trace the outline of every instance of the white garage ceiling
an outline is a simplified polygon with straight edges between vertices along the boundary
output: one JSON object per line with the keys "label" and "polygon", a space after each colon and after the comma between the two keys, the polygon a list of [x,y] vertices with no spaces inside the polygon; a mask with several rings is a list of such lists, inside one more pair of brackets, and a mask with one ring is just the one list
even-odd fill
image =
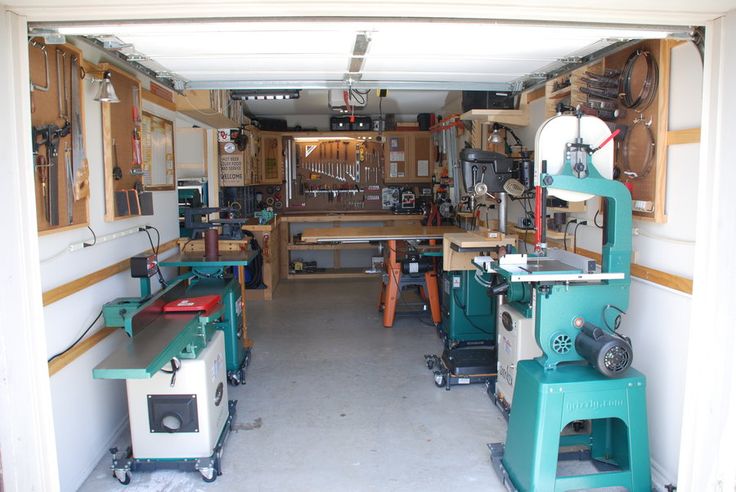
{"label": "white garage ceiling", "polygon": [[570,59],[584,57],[621,41],[663,37],[672,34],[673,28],[594,27],[464,21],[390,20],[292,20],[285,21],[196,21],[144,22],[89,24],[57,26],[62,34],[93,37],[153,70],[183,81],[192,89],[238,88],[344,88],[348,86],[368,88],[423,89],[507,90],[531,76],[561,67]]}

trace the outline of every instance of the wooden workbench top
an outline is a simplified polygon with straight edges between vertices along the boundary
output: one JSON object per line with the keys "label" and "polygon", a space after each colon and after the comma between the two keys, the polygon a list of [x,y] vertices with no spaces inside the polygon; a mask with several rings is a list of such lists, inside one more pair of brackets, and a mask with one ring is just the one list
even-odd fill
{"label": "wooden workbench top", "polygon": [[379,227],[346,227],[324,228],[309,228],[304,230],[302,234],[302,242],[349,241],[374,241],[397,240],[415,240],[442,239],[444,234],[463,233],[463,229],[453,226],[423,226],[405,225],[403,226]]}
{"label": "wooden workbench top", "polygon": [[514,245],[516,244],[517,236],[505,234],[503,238],[489,238],[479,233],[471,232],[463,232],[461,233],[455,233],[445,234],[444,239],[446,243],[453,243],[462,248],[481,248],[508,245],[506,244]]}
{"label": "wooden workbench top", "polygon": [[370,222],[393,221],[418,221],[423,218],[423,214],[393,214],[389,212],[380,212],[368,213],[364,212],[346,213],[336,213],[332,212],[326,213],[318,213],[294,213],[282,214],[278,216],[282,222],[286,222],[307,223],[312,222],[316,223],[323,222]]}

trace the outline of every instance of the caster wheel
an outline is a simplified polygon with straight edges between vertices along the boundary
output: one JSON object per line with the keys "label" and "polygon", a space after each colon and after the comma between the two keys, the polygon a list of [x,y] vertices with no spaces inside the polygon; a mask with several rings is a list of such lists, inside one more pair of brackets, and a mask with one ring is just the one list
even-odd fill
{"label": "caster wheel", "polygon": [[435,371],[434,374],[434,381],[436,386],[441,388],[445,386],[446,381],[446,377],[443,373],[439,371]]}
{"label": "caster wheel", "polygon": [[246,377],[245,379],[246,373],[245,368],[244,368],[240,370],[239,376],[240,384],[245,385],[246,383]]}
{"label": "caster wheel", "polygon": [[434,367],[434,361],[430,359],[429,358],[426,362],[427,369],[432,370]]}
{"label": "caster wheel", "polygon": [[202,477],[202,480],[207,483],[211,483],[215,481],[216,480],[218,475],[215,469],[213,468],[209,468],[205,469],[200,469],[200,473]]}
{"label": "caster wheel", "polygon": [[123,473],[116,472],[114,471],[112,476],[118,480],[120,484],[125,485],[126,485],[130,484],[132,477],[131,472],[127,471]]}
{"label": "caster wheel", "polygon": [[233,375],[229,375],[227,378],[228,382],[231,386],[238,386],[240,383],[240,379],[237,377]]}

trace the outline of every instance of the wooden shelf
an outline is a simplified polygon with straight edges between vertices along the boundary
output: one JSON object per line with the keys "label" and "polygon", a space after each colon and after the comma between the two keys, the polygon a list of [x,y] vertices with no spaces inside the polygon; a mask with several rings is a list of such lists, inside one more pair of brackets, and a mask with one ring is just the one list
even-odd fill
{"label": "wooden shelf", "polygon": [[528,93],[523,93],[520,100],[519,109],[514,110],[502,109],[473,109],[463,113],[460,117],[461,120],[468,120],[477,121],[481,123],[497,123],[518,126],[528,126],[529,122],[529,113],[527,107],[528,97]]}
{"label": "wooden shelf", "polygon": [[187,91],[185,95],[175,94],[175,103],[177,111],[216,129],[223,128],[236,128],[240,126],[236,121],[226,117],[221,113],[213,109],[210,102],[210,91],[206,90],[194,90],[192,91]]}
{"label": "wooden shelf", "polygon": [[376,244],[364,243],[344,244],[346,243],[338,243],[336,244],[289,244],[286,248],[290,251],[303,251],[326,250],[367,250],[374,249],[378,247]]}
{"label": "wooden shelf", "polygon": [[288,279],[329,279],[352,278],[363,278],[367,276],[374,276],[382,274],[382,272],[372,273],[366,273],[365,268],[341,268],[337,269],[327,269],[321,272],[303,273],[300,274],[288,273]]}
{"label": "wooden shelf", "polygon": [[547,97],[549,99],[562,99],[571,95],[572,89],[572,84],[556,91],[550,93]]}

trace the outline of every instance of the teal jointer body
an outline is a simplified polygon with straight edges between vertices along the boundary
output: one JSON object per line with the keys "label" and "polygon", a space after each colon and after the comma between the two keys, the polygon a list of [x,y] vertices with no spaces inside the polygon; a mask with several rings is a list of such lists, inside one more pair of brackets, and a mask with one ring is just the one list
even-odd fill
{"label": "teal jointer body", "polygon": [[[612,379],[602,375],[588,365],[561,365],[554,371],[547,371],[535,361],[520,361],[517,370],[513,410],[510,416],[508,434],[514,438],[507,439],[502,462],[514,486],[520,491],[550,492],[576,489],[624,486],[633,492],[651,492],[651,482],[646,407],[646,383],[644,375],[631,368],[624,377]],[[588,419],[593,421],[590,432],[585,439],[594,460],[617,466],[614,470],[585,475],[557,476],[558,455],[556,451],[562,444],[569,444],[559,435],[569,422]]]}
{"label": "teal jointer body", "polygon": [[[443,292],[442,305],[442,321],[441,328],[445,336],[448,347],[470,342],[496,341],[496,305],[495,298],[489,297],[487,287],[480,284],[474,277],[475,271],[451,271],[444,273],[442,285]],[[483,274],[482,279],[486,282],[490,282],[490,274]]]}
{"label": "teal jointer body", "polygon": [[215,325],[225,333],[226,366],[229,372],[238,371],[247,356],[243,341],[242,300],[240,294],[240,286],[236,278],[195,278],[191,283],[186,292],[187,296],[194,297],[214,294],[220,295],[223,306],[222,317]]}

